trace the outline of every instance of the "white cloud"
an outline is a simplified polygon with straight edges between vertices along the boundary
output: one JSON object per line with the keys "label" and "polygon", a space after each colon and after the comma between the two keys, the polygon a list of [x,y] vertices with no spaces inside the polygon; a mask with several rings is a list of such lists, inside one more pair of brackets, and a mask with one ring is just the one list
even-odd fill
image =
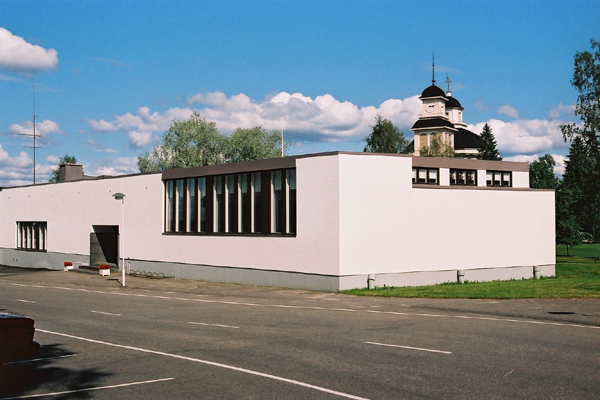
{"label": "white cloud", "polygon": [[562,116],[565,116],[572,117],[576,114],[574,114],[575,110],[575,105],[563,105],[561,101],[558,106],[555,108],[550,110],[549,112],[549,116],[554,119],[556,119]]}
{"label": "white cloud", "polygon": [[136,173],[140,172],[137,166],[137,157],[120,157],[118,158],[108,158],[91,163],[88,165],[84,165],[84,170],[86,175],[98,176],[103,175],[112,175],[110,176]]}
{"label": "white cloud", "polygon": [[6,29],[0,27],[0,69],[4,69],[20,71],[29,71],[37,69],[51,69],[56,67],[58,63],[58,52],[54,49],[46,49],[40,46],[31,44],[27,42],[21,37],[14,35]]}
{"label": "white cloud", "polygon": [[[539,153],[541,154],[525,155],[516,155],[508,157],[503,158],[504,161],[529,162],[530,163],[537,160],[542,156],[549,153]],[[562,155],[556,154],[551,154],[556,164],[554,168],[554,173],[560,176],[564,175],[566,157]]]}
{"label": "white cloud", "polygon": [[49,163],[58,165],[59,161],[60,163],[60,158],[56,156],[52,155],[50,155],[46,157],[46,161],[50,162]]}
{"label": "white cloud", "polygon": [[[44,120],[40,122],[36,122],[36,129],[35,133],[42,136],[52,134],[65,134],[60,128],[59,124],[53,121],[49,120]],[[9,131],[11,134],[26,135],[33,135],[33,122],[27,121],[21,124],[11,124],[9,127]]]}
{"label": "white cloud", "polygon": [[[562,122],[558,120],[543,120],[539,119],[531,120],[519,120],[508,122],[501,121],[496,119],[492,119],[487,122],[491,128],[498,144],[498,148],[501,154],[514,155],[520,154],[531,155],[567,149],[569,145],[564,142],[560,129],[558,127]],[[484,122],[472,125],[467,129],[479,134],[483,128]]]}
{"label": "white cloud", "polygon": [[475,110],[481,113],[487,112],[490,108],[483,100],[478,100],[474,105]]}
{"label": "white cloud", "polygon": [[128,146],[135,149],[141,148],[157,140],[157,137],[150,131],[141,132],[139,131],[130,131],[128,134],[129,139]]}
{"label": "white cloud", "polygon": [[499,114],[508,116],[514,119],[519,119],[520,117],[520,113],[513,107],[509,105],[502,105],[495,111]]}
{"label": "white cloud", "polygon": [[[292,140],[327,141],[359,140],[368,135],[377,113],[391,120],[402,129],[407,137],[411,136],[410,128],[418,117],[421,107],[421,103],[417,95],[403,100],[395,99],[386,100],[379,107],[369,106],[360,108],[354,104],[347,101],[339,101],[329,94],[318,96],[313,99],[300,93],[292,93],[282,92],[274,94],[260,101],[253,100],[244,94],[239,94],[228,97],[220,92],[196,93],[187,97],[188,108],[172,108],[161,113],[157,112],[151,113],[148,107],[140,107],[135,114],[129,113],[116,116],[112,121],[100,120],[88,120],[87,122],[96,132],[107,132],[120,131],[127,132],[129,147],[140,148],[154,143],[157,139],[157,135],[167,130],[174,119],[185,120],[195,111],[216,122],[221,133],[229,134],[239,127],[261,126],[269,130],[281,130],[281,116],[283,116],[284,130]],[[199,104],[201,108],[191,108]]]}
{"label": "white cloud", "polygon": [[89,139],[85,142],[95,149],[96,152],[115,153],[119,152],[118,151],[114,149],[108,148],[105,146],[90,139]]}

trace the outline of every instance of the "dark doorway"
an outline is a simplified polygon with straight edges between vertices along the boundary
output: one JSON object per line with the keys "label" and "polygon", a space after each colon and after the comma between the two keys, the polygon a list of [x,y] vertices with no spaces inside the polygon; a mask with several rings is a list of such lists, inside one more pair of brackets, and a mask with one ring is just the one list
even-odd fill
{"label": "dark doorway", "polygon": [[118,265],[118,249],[119,227],[115,226],[93,225],[93,231],[90,235],[90,265],[111,264]]}

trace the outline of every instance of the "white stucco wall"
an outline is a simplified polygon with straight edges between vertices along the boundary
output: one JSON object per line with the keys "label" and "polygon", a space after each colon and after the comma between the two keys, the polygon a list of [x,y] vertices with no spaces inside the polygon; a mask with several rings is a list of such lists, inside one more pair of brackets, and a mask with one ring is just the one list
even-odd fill
{"label": "white stucco wall", "polygon": [[416,271],[432,271],[555,264],[554,223],[554,191],[543,191],[482,188],[413,188],[410,179],[411,168],[410,160],[399,157],[362,157],[354,155],[340,155],[340,275],[374,273],[392,273]]}
{"label": "white stucco wall", "polygon": [[112,198],[112,194],[119,192],[125,193],[125,256],[131,259],[285,271],[337,275],[339,262],[338,241],[338,160],[336,156],[312,157],[298,160],[297,178],[297,237],[267,236],[179,235],[163,235],[164,191],[160,173],[107,179],[71,182],[7,189],[0,192],[0,200],[2,207],[2,223],[0,227],[0,247],[16,248],[16,221],[47,221],[47,252],[89,255],[92,225],[121,225],[121,202]]}

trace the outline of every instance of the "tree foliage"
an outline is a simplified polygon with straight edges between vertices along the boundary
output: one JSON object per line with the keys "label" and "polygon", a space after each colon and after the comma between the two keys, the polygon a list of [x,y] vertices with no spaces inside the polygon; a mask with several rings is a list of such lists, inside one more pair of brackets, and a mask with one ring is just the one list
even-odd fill
{"label": "tree foliage", "polygon": [[546,155],[539,157],[538,160],[532,162],[529,166],[529,174],[530,188],[541,189],[556,189],[559,181],[558,177],[555,175],[554,170],[556,163],[554,159],[550,154],[546,154]]}
{"label": "tree foliage", "polygon": [[[228,162],[244,161],[277,157],[281,156],[281,137],[275,132],[269,134],[264,128],[256,127],[245,129],[239,128],[229,137],[222,135],[218,130],[215,122],[210,121],[198,113],[194,113],[188,120],[174,120],[170,128],[163,136],[162,143],[156,146],[151,151],[138,156],[138,166],[141,172],[159,171],[171,169],[220,164]],[[289,143],[284,143],[284,148],[288,147]]]}
{"label": "tree foliage", "polygon": [[393,153],[391,154],[405,153],[410,142],[404,136],[400,129],[389,120],[384,118],[380,115],[377,115],[375,125],[371,126],[372,132],[365,138],[366,144],[363,152],[382,153]]}
{"label": "tree foliage", "polygon": [[60,158],[57,168],[52,170],[52,178],[48,181],[51,182],[59,182],[60,180],[60,165],[63,164],[76,164],[77,160],[75,156],[68,155],[64,155],[66,156]]}
{"label": "tree foliage", "polygon": [[483,128],[480,138],[482,143],[482,147],[478,150],[478,154],[477,158],[484,160],[502,160],[497,149],[497,144],[491,127],[486,123]]}
{"label": "tree foliage", "polygon": [[573,200],[573,194],[572,189],[567,186],[564,180],[558,184],[556,191],[555,216],[556,232],[556,243],[559,244],[566,245],[567,255],[569,255],[569,247],[577,246],[582,243],[583,235],[581,231],[581,227],[575,214],[572,206]]}
{"label": "tree foliage", "polygon": [[570,83],[579,93],[574,113],[582,119],[580,124],[571,123],[560,125],[564,140],[572,141],[565,167],[564,184],[570,192],[570,205],[582,231],[592,236],[595,241],[600,240],[600,95],[600,43],[591,39],[592,52],[576,52],[575,57],[573,78]]}
{"label": "tree foliage", "polygon": [[[261,127],[253,127],[251,128],[237,128],[227,140],[226,159],[231,162],[247,161],[254,160],[281,157],[281,135],[276,130],[270,133],[265,129]],[[284,155],[290,143],[284,142]]]}
{"label": "tree foliage", "polygon": [[442,157],[451,158],[455,157],[455,154],[453,146],[444,142],[441,134],[432,135],[430,145],[422,145],[419,151],[419,155],[423,157]]}

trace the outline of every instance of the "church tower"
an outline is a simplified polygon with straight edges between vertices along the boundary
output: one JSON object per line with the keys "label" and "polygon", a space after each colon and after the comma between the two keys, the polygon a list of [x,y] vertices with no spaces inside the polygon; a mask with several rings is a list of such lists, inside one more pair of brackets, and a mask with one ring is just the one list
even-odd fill
{"label": "church tower", "polygon": [[419,97],[422,102],[422,112],[411,129],[414,134],[413,144],[414,148],[414,155],[420,156],[420,151],[423,146],[431,146],[433,136],[440,135],[443,143],[452,146],[456,158],[477,158],[478,150],[481,146],[481,141],[478,135],[466,129],[467,125],[463,120],[463,108],[458,100],[452,96],[450,89],[450,78],[446,78],[447,92],[435,85],[435,64],[432,65],[433,72],[432,85],[426,88]]}
{"label": "church tower", "polygon": [[420,149],[424,146],[431,146],[432,138],[436,135],[441,135],[442,142],[454,147],[454,133],[458,130],[450,120],[446,109],[446,105],[449,100],[443,90],[435,84],[435,67],[433,63],[432,67],[433,69],[432,85],[426,88],[419,97],[423,104],[422,112],[417,120],[411,129],[414,134],[414,155],[420,155]]}

